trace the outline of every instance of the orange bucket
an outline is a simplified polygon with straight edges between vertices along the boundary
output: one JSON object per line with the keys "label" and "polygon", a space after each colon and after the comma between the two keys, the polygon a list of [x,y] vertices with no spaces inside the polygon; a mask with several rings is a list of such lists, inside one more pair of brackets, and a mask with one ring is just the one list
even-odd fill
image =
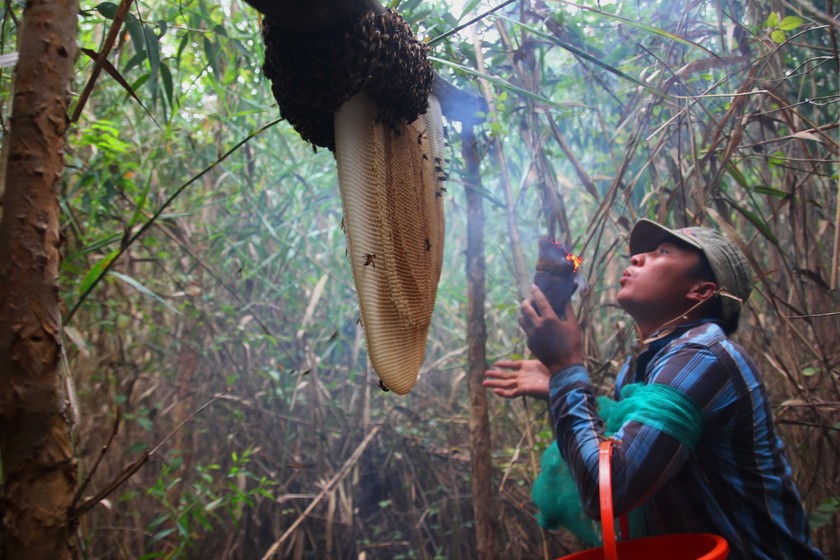
{"label": "orange bucket", "polygon": [[[609,439],[601,442],[599,449],[599,483],[602,529],[604,546],[587,550],[558,558],[557,560],[649,560],[654,557],[670,560],[725,560],[728,556],[729,548],[725,539],[718,535],[703,533],[670,534],[616,542],[613,512],[611,481],[611,458],[614,441]],[[627,536],[626,524],[622,523],[623,534]]]}

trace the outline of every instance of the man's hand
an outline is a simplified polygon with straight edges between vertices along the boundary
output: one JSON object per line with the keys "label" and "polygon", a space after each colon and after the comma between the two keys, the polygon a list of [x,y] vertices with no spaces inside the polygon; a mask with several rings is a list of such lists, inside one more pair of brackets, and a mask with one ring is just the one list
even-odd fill
{"label": "man's hand", "polygon": [[558,317],[540,289],[536,286],[532,286],[532,299],[524,301],[521,305],[519,322],[528,339],[528,346],[535,357],[539,359],[552,375],[572,365],[582,363],[581,332],[570,302],[566,304],[563,318]]}
{"label": "man's hand", "polygon": [[549,385],[550,373],[539,360],[499,360],[493,364],[493,368],[487,370],[485,374],[486,378],[483,382],[484,386],[493,390],[496,395],[507,398],[514,398],[520,396],[526,396],[548,401],[549,395]]}

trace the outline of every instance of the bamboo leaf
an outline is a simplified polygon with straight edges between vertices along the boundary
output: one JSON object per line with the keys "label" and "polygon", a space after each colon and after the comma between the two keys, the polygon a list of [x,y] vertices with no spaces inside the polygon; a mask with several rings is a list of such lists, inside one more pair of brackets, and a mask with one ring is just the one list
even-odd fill
{"label": "bamboo leaf", "polygon": [[[134,15],[129,13],[126,17],[124,26],[128,31],[131,37],[135,52],[141,62],[146,56],[146,51],[145,38],[142,24]],[[134,62],[136,65],[138,62]]]}
{"label": "bamboo leaf", "polygon": [[753,189],[755,193],[760,194],[771,196],[782,199],[787,198],[791,195],[787,192],[783,191],[769,187],[763,186],[758,186]]}
{"label": "bamboo leaf", "polygon": [[[152,120],[157,125],[154,116],[145,106],[135,92],[135,89],[127,82],[119,71],[107,60],[103,60],[101,64],[103,69],[134,99]],[[89,49],[84,48],[80,50],[95,61],[99,58],[99,54]]]}
{"label": "bamboo leaf", "polygon": [[181,312],[170,303],[144,285],[133,277],[114,271],[109,271],[108,275],[112,276],[131,286],[142,294],[162,304],[180,316]]}
{"label": "bamboo leaf", "polygon": [[669,40],[689,46],[703,51],[715,58],[719,58],[716,54],[703,46],[699,44],[659,28],[645,24],[640,21],[628,18],[587,6],[582,5],[569,2],[562,2],[565,4],[576,8],[594,13],[619,21],[626,26],[635,28]]}
{"label": "bamboo leaf", "polygon": [[460,64],[433,56],[428,56],[429,60],[449,66],[470,75],[487,80],[489,82],[503,89],[511,91],[539,102],[551,106],[559,108],[583,107],[587,106],[577,102],[557,102],[514,85],[497,77],[480,72],[476,70]]}
{"label": "bamboo leaf", "polygon": [[466,15],[474,10],[479,4],[480,0],[471,0],[465,4],[459,19],[463,19]]}
{"label": "bamboo leaf", "polygon": [[158,94],[158,80],[160,69],[160,48],[158,38],[151,27],[143,25],[143,28],[145,41],[150,68],[150,72],[149,87],[152,94],[153,106]]}
{"label": "bamboo leaf", "polygon": [[93,266],[85,276],[80,284],[79,290],[81,294],[87,293],[93,286],[100,279],[104,272],[111,263],[120,253],[120,249],[118,248],[112,251]]}
{"label": "bamboo leaf", "polygon": [[775,234],[767,223],[759,216],[750,210],[741,206],[729,197],[724,197],[724,199],[729,205],[743,216],[757,229],[761,232],[763,236],[776,246],[779,246],[779,241]]}
{"label": "bamboo leaf", "polygon": [[560,40],[555,37],[523,23],[506,18],[501,18],[507,20],[512,24],[526,30],[531,33],[550,42],[563,49],[568,51],[577,56],[612,73],[621,78],[631,82],[660,97],[664,97],[665,94],[646,83],[636,78],[625,73],[619,69],[604,62],[597,57],[575,46]]}

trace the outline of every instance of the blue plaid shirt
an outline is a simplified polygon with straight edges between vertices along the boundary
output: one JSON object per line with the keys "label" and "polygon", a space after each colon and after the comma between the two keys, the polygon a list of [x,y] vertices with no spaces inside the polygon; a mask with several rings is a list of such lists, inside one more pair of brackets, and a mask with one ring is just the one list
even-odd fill
{"label": "blue plaid shirt", "polygon": [[[614,508],[617,516],[642,506],[648,535],[685,532],[721,534],[729,543],[731,560],[784,559],[797,560],[820,559],[824,557],[811,541],[807,518],[781,441],[774,428],[767,396],[756,367],[741,347],[729,340],[718,325],[707,322],[680,330],[651,344],[636,360],[628,358],[617,377],[615,399],[626,384],[637,382],[666,384],[692,398],[703,412],[703,433],[693,452],[674,438],[650,426],[629,420],[613,436],[621,442],[615,447],[612,462]],[[550,403],[558,446],[578,486],[587,515],[598,519],[598,445],[605,428],[596,410],[595,399],[589,377],[583,366],[575,365],[553,376],[550,383]]]}

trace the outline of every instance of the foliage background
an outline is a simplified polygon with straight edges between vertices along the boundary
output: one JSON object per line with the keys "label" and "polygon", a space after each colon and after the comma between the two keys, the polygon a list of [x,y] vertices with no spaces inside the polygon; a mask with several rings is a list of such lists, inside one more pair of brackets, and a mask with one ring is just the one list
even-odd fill
{"label": "foliage background", "polygon": [[[79,547],[90,558],[258,558],[275,543],[287,558],[472,558],[476,547],[472,525],[465,349],[465,212],[459,123],[451,123],[446,260],[421,380],[405,398],[380,391],[366,358],[343,236],[334,160],[328,151],[310,149],[279,117],[261,68],[263,54],[257,14],[240,0],[135,3],[90,97],[82,96],[117,9],[113,3],[82,3],[79,41],[89,54],[78,59],[77,119],[71,130],[62,196],[64,248],[62,271],[67,375],[73,385],[83,497],[106,491],[134,461],[149,461],[80,520]],[[840,555],[838,415],[840,362],[837,283],[838,220],[838,18],[835,4],[770,1],[513,2],[452,36],[434,39],[494,7],[482,0],[451,6],[445,2],[393,1],[420,37],[430,39],[436,70],[463,89],[487,96],[492,108],[479,130],[486,226],[488,352],[492,359],[524,353],[516,319],[522,294],[507,219],[515,218],[527,267],[533,266],[537,238],[552,230],[584,255],[584,285],[575,300],[584,323],[590,372],[605,392],[633,340],[632,326],[613,303],[630,223],[643,216],[678,225],[700,223],[728,229],[742,241],[758,281],[737,337],[760,364],[819,544],[830,558]],[[540,532],[528,494],[540,453],[552,438],[543,403],[494,400],[491,408],[498,493],[499,547],[510,558],[555,557],[581,547],[567,534]],[[2,53],[13,52],[22,2],[6,2],[2,22]],[[3,130],[9,115],[10,68],[1,74]]]}

